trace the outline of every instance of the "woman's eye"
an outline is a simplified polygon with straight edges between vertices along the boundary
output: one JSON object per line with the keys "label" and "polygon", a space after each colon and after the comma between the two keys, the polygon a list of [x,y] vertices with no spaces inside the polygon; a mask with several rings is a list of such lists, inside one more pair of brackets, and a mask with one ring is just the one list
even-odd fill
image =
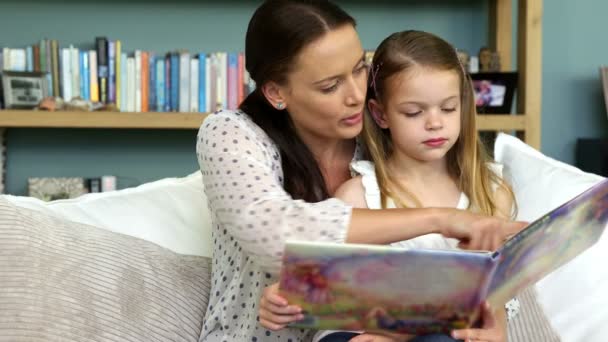
{"label": "woman's eye", "polygon": [[363,64],[363,65],[357,68],[354,73],[356,74],[360,74],[367,71],[368,67],[368,65],[367,64]]}
{"label": "woman's eye", "polygon": [[326,94],[334,92],[337,89],[339,82],[338,82],[333,85],[325,88],[322,88],[321,91]]}

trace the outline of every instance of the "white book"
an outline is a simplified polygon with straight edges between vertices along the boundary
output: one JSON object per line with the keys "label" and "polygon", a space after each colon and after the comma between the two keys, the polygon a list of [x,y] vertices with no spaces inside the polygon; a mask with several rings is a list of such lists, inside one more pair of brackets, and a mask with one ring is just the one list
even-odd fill
{"label": "white book", "polygon": [[220,52],[220,71],[221,77],[220,90],[221,92],[220,101],[222,104],[224,109],[228,108],[228,60],[226,52]]}
{"label": "white book", "polygon": [[179,55],[179,103],[178,112],[188,112],[190,108],[190,54],[187,52],[180,52]]}
{"label": "white book", "polygon": [[199,89],[199,63],[198,59],[191,59],[190,64],[190,110],[188,111],[195,113],[199,111],[199,103],[198,99]]}
{"label": "white book", "polygon": [[71,53],[69,48],[61,48],[61,67],[62,93],[62,98],[66,101],[70,101],[72,98],[72,82],[71,67],[72,69],[71,62]]}
{"label": "white book", "polygon": [[13,48],[14,49],[10,49],[10,63],[9,70],[22,72],[26,71],[27,67],[27,60],[26,53],[25,49],[21,49]]}
{"label": "white book", "polygon": [[72,94],[71,92],[73,98],[81,96],[80,91],[80,66],[79,53],[79,49],[73,47],[75,46],[70,45],[71,70],[71,74],[72,84],[71,82],[72,90]]}
{"label": "white book", "polygon": [[135,57],[128,57],[126,62],[127,68],[127,79],[126,86],[127,90],[126,105],[127,105],[126,110],[128,112],[135,112],[135,106],[136,90],[135,81],[136,83],[135,76]]}
{"label": "white book", "polygon": [[2,61],[2,65],[0,65],[0,68],[2,68],[2,70],[6,70],[9,71],[10,69],[10,48],[4,47],[2,50],[2,54],[3,58]]}
{"label": "white book", "polygon": [[121,83],[120,96],[121,100],[119,109],[122,113],[127,111],[127,83],[127,54],[123,52],[120,56],[121,61],[120,66],[120,77]]}
{"label": "white book", "polygon": [[141,51],[136,49],[135,54],[134,66],[135,66],[134,72],[135,74],[135,85],[134,83],[135,92],[134,96],[135,100],[135,105],[134,112],[141,112],[142,108],[142,93],[141,62]]}

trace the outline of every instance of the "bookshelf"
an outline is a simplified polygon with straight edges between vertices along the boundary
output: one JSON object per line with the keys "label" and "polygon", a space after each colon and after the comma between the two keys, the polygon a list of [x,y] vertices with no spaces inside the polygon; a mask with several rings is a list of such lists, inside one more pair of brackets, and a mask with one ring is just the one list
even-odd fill
{"label": "bookshelf", "polygon": [[[515,131],[528,144],[535,148],[540,150],[541,140],[541,101],[542,91],[541,87],[542,67],[542,0],[491,0],[490,5],[489,21],[490,47],[500,53],[502,71],[508,71],[512,69],[512,55],[514,46],[517,46],[517,55],[516,68],[519,78],[517,90],[517,114],[505,115],[478,115],[478,130],[501,131]],[[517,1],[517,37],[513,40],[513,1]]]}
{"label": "bookshelf", "polygon": [[[538,149],[541,141],[541,79],[542,67],[541,63],[542,31],[542,0],[493,0],[489,0],[489,46],[500,54],[502,71],[517,70],[519,75],[519,82],[517,92],[517,114],[478,115],[478,129],[482,131],[491,131],[516,132],[528,144]],[[18,127],[37,128],[87,128],[138,129],[197,129],[207,115],[198,113],[129,113],[99,112],[55,112],[0,110],[0,128],[14,128]],[[518,10],[517,37],[513,33],[513,1],[516,1]],[[517,47],[517,60],[513,69],[512,55],[515,47]]]}
{"label": "bookshelf", "polygon": [[125,112],[102,112],[58,111],[57,112],[39,111],[11,110],[2,110],[0,113],[0,127],[7,128],[100,128],[123,129],[198,129],[205,118],[209,114],[197,113],[169,113],[147,112],[143,113]]}

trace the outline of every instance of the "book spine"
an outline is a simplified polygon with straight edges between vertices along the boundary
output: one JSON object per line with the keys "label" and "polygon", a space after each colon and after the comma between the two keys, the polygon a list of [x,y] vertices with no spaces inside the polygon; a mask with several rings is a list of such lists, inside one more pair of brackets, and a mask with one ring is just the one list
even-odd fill
{"label": "book spine", "polygon": [[80,51],[81,65],[81,83],[82,97],[86,100],[90,100],[90,80],[89,78],[90,74],[89,57],[88,51]]}
{"label": "book spine", "polygon": [[89,50],[89,64],[90,70],[89,74],[90,90],[90,98],[92,102],[99,102],[99,91],[98,74],[97,52],[94,50]]}
{"label": "book spine", "polygon": [[190,88],[190,54],[186,52],[179,52],[179,93],[178,112],[188,112],[189,110],[190,94],[189,96]]}
{"label": "book spine", "polygon": [[154,53],[150,51],[148,60],[149,60],[148,67],[149,65],[149,69],[148,76],[149,74],[148,90],[149,94],[148,97],[148,111],[156,111],[156,100],[157,96],[156,80],[157,76],[156,67],[156,57]]}
{"label": "book spine", "polygon": [[190,104],[189,112],[195,113],[199,111],[199,103],[198,99],[199,89],[199,64],[198,59],[194,58],[190,60],[190,88],[189,92],[190,96],[189,104]]}
{"label": "book spine", "polygon": [[71,45],[70,48],[71,78],[72,92],[72,98],[80,97],[80,69],[79,50]]}
{"label": "book spine", "polygon": [[166,112],[170,112],[171,110],[171,58],[169,54],[167,54],[165,58],[165,96],[164,111]]}
{"label": "book spine", "polygon": [[[40,72],[40,46],[37,44],[36,43],[33,47],[33,55],[34,61],[33,59],[34,67],[34,71],[36,72]],[[0,68],[2,67],[0,64]]]}
{"label": "book spine", "polygon": [[127,105],[127,110],[125,111],[131,112],[135,112],[135,99],[136,95],[135,86],[135,57],[127,57],[127,95],[126,99]]}
{"label": "book spine", "polygon": [[135,91],[135,112],[141,112],[142,108],[142,101],[141,72],[142,61],[141,55],[141,51],[136,49],[135,54],[135,85],[134,83]]}
{"label": "book spine", "polygon": [[33,50],[31,46],[27,46],[25,52],[26,50],[26,71],[31,72],[34,70],[33,63],[34,65]]}
{"label": "book spine", "polygon": [[165,59],[161,57],[156,59],[156,71],[157,75],[156,80],[156,111],[161,112],[165,110],[165,81],[166,83],[165,76],[166,75],[165,68]]}
{"label": "book spine", "polygon": [[122,45],[120,40],[116,40],[114,43],[115,47],[115,58],[116,62],[115,63],[115,99],[116,107],[119,111],[121,107],[122,93],[122,68],[123,70],[122,61]]}
{"label": "book spine", "polygon": [[107,93],[108,89],[107,85],[108,79],[108,63],[107,42],[107,38],[103,37],[97,37],[96,40],[97,63],[98,77],[99,102],[106,104],[108,101]]}
{"label": "book spine", "polygon": [[59,96],[60,92],[60,86],[61,86],[60,82],[59,65],[60,65],[59,58],[59,44],[57,40],[51,40],[51,68],[49,71],[51,75],[52,83],[52,88],[49,88],[49,92],[51,96]]}
{"label": "book spine", "polygon": [[66,101],[70,101],[72,98],[71,76],[70,49],[68,48],[61,49],[62,54],[61,57],[61,61],[62,69],[61,67],[62,90],[62,98]]}
{"label": "book spine", "polygon": [[123,52],[121,55],[121,71],[120,76],[121,82],[120,105],[120,111],[124,112],[128,111],[127,101],[128,95],[128,88],[127,81],[128,77],[127,58],[127,54]]}
{"label": "book spine", "polygon": [[116,104],[116,48],[115,41],[110,40],[108,43],[108,82],[107,99],[107,103],[112,104]]}
{"label": "book spine", "polygon": [[141,60],[141,112],[148,112],[149,100],[149,77],[150,73],[149,68],[149,53],[146,51],[142,51],[140,56]]}
{"label": "book spine", "polygon": [[207,76],[206,78],[207,64],[207,57],[205,53],[200,53],[198,57],[199,67],[199,90],[198,94],[199,108],[199,112],[207,112],[206,97],[206,82]]}
{"label": "book spine", "polygon": [[179,55],[176,53],[172,53],[171,56],[170,70],[171,74],[170,93],[171,91],[171,111],[177,112],[179,108]]}

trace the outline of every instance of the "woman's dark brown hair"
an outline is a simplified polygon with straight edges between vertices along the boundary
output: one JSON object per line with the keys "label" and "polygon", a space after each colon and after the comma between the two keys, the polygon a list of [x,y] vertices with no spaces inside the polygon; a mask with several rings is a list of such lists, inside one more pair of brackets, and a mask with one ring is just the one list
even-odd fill
{"label": "woman's dark brown hair", "polygon": [[245,54],[246,58],[246,69],[258,87],[240,104],[240,109],[250,116],[255,123],[262,128],[277,145],[280,150],[284,177],[284,188],[293,198],[313,202],[318,202],[329,197],[328,190],[318,164],[310,150],[300,138],[297,133],[287,110],[278,110],[268,102],[261,90],[262,86],[270,81],[284,85],[297,57],[304,47],[321,37],[328,32],[345,25],[355,26],[355,20],[340,8],[331,2],[322,0],[266,0],[255,12],[249,24],[246,36]]}

